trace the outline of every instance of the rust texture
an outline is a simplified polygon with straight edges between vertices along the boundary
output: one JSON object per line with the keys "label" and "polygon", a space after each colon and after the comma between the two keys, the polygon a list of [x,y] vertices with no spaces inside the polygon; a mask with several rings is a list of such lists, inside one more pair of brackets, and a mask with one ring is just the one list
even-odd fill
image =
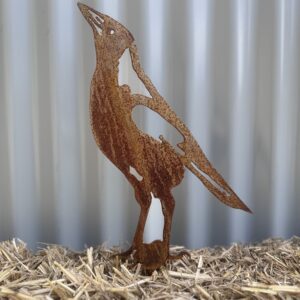
{"label": "rust texture", "polygon": [[[136,262],[141,263],[145,270],[154,270],[164,264],[167,260],[180,258],[184,253],[177,256],[170,255],[169,250],[172,219],[175,203],[170,190],[181,183],[186,168],[199,178],[209,191],[225,204],[231,207],[240,209],[250,212],[249,208],[244,204],[211,164],[186,126],[178,117],[158,91],[144,72],[141,66],[137,49],[132,34],[122,25],[110,17],[95,10],[83,4],[78,3],[81,12],[93,30],[97,61],[90,89],[90,121],[95,141],[100,149],[125,176],[134,189],[136,199],[141,209],[137,227],[130,249],[121,255],[125,256],[133,253]],[[138,105],[143,105],[156,112],[179,131],[182,136],[182,142],[178,146],[177,150],[161,136],[157,140],[139,130],[132,118],[132,109]],[[164,217],[163,240],[156,240],[149,244],[143,242],[144,229],[151,202],[151,193],[160,200]],[[133,68],[139,78],[143,82],[151,97],[138,94],[132,94],[129,85],[118,85],[118,67],[120,58],[126,49],[129,49]],[[140,176],[136,176],[130,172],[133,168]]]}

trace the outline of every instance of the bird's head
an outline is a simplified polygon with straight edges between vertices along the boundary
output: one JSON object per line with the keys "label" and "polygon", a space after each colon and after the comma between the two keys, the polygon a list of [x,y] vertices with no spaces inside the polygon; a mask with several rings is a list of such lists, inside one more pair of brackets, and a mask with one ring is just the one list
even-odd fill
{"label": "bird's head", "polygon": [[121,24],[112,18],[95,10],[92,8],[79,2],[78,1],[78,6],[82,14],[93,30],[96,50],[97,57],[101,58],[100,57],[104,55],[107,56],[114,61],[118,61],[126,49],[133,43],[134,39],[131,33]]}

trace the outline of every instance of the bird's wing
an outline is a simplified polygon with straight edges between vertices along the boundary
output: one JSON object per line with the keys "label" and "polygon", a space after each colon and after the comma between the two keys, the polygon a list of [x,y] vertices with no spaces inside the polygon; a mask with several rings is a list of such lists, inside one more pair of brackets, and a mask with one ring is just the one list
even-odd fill
{"label": "bird's wing", "polygon": [[132,99],[135,105],[143,105],[151,109],[156,112],[181,133],[184,139],[184,141],[177,146],[185,153],[183,155],[180,153],[160,135],[160,139],[164,142],[169,144],[179,156],[183,164],[195,175],[199,178],[206,187],[211,192],[221,201],[225,204],[231,207],[241,209],[251,213],[251,211],[235,193],[212,165],[186,126],[175,113],[163,98],[155,99],[147,97],[143,95],[133,94]]}
{"label": "bird's wing", "polygon": [[[130,50],[133,68],[148,90],[152,98],[136,94],[132,95],[133,106],[138,105],[143,105],[151,109],[156,112],[179,131],[185,140],[177,146],[185,153],[183,155],[177,152],[182,162],[192,173],[198,177],[210,192],[216,196],[221,201],[225,204],[231,207],[241,209],[251,213],[251,211],[235,193],[212,165],[194,138],[189,130],[159,93],[141,67],[136,46],[133,44]],[[163,142],[168,143],[161,135],[160,138]],[[176,149],[171,145],[170,145],[174,150],[176,153]]]}

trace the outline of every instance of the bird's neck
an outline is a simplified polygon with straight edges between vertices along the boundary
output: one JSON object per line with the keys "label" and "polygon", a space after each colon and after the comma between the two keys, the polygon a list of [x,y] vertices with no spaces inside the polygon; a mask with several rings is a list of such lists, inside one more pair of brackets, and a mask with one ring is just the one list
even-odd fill
{"label": "bird's neck", "polygon": [[97,75],[100,80],[100,81],[104,82],[106,86],[117,86],[118,84],[118,62],[115,63],[108,60],[98,58],[97,61],[96,71]]}

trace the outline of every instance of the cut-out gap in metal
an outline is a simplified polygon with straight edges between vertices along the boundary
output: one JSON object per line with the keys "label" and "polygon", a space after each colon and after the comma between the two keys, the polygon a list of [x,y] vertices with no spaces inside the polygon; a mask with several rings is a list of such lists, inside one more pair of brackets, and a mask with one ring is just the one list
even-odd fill
{"label": "cut-out gap in metal", "polygon": [[131,91],[131,94],[138,94],[143,95],[147,97],[151,97],[150,93],[149,92],[146,88],[144,84],[139,78],[136,73],[133,69],[130,54],[128,49],[126,49],[123,54],[119,60],[119,72],[118,77],[119,85],[125,85],[125,84],[129,86]]}
{"label": "cut-out gap in metal", "polygon": [[143,179],[143,178],[137,171],[134,167],[130,166],[129,170],[130,174],[132,174],[138,181],[142,181]]}
{"label": "cut-out gap in metal", "polygon": [[198,172],[208,181],[216,188],[221,192],[225,194],[228,198],[230,195],[230,193],[229,193],[217,183],[204,172],[199,168],[198,167],[194,162],[191,162],[191,164],[197,171]]}

